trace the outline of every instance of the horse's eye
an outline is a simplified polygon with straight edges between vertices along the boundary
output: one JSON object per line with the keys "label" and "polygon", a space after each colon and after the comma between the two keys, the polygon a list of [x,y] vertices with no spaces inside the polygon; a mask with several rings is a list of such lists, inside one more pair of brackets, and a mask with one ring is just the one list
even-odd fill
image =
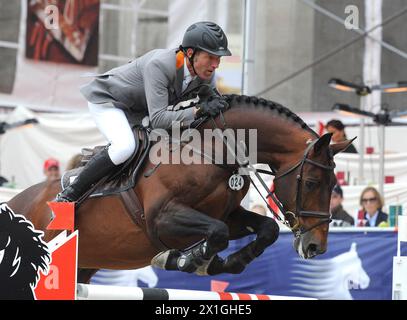
{"label": "horse's eye", "polygon": [[305,181],[305,186],[309,189],[315,189],[313,188],[317,187],[318,183],[319,182],[308,180]]}

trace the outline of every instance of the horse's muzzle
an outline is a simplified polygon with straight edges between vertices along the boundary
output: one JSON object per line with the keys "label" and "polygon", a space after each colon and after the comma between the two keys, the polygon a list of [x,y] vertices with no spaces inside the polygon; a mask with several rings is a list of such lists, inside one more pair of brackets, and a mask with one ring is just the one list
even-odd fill
{"label": "horse's muzzle", "polygon": [[318,251],[317,247],[319,247],[315,244],[311,243],[311,245],[310,243],[305,251],[307,260],[308,259],[315,257],[317,254],[318,256]]}
{"label": "horse's muzzle", "polygon": [[320,245],[316,243],[311,240],[308,240],[306,236],[302,235],[303,236],[296,237],[294,241],[294,247],[297,252],[301,258],[307,259],[311,259],[317,255],[322,254],[326,251],[326,248],[324,248]]}

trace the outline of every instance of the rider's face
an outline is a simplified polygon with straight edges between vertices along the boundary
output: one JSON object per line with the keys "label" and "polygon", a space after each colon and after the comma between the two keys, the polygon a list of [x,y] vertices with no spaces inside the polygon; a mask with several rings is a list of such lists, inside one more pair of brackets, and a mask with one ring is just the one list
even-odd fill
{"label": "rider's face", "polygon": [[[204,51],[199,51],[195,54],[194,59],[194,66],[196,73],[196,75],[200,78],[204,80],[210,80],[213,75],[213,74],[218,67],[219,67],[221,58],[220,56],[213,55],[208,53]],[[192,56],[192,51],[191,54]],[[188,54],[190,57],[189,53]],[[193,74],[193,69],[192,72]]]}

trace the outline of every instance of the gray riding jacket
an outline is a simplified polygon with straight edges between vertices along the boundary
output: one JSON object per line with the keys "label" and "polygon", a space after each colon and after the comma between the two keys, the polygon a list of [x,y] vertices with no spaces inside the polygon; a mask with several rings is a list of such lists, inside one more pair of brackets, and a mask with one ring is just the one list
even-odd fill
{"label": "gray riding jacket", "polygon": [[[179,121],[183,127],[190,125],[194,120],[193,108],[181,109],[173,106],[186,98],[181,99],[184,74],[184,53],[175,49],[156,49],[122,66],[113,69],[103,74],[96,75],[94,80],[80,88],[81,92],[89,102],[96,104],[102,104],[110,102],[116,107],[124,110],[130,123],[138,125],[145,116],[149,115],[151,127],[166,129],[170,128],[173,121]],[[209,84],[215,89],[214,74],[211,80],[205,81],[197,77],[187,87],[186,91],[190,91],[204,83]]]}

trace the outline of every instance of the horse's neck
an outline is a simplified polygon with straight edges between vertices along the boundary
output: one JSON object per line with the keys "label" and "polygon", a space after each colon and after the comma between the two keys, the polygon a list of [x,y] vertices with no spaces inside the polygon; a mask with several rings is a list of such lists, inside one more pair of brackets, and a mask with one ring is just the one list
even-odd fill
{"label": "horse's neck", "polygon": [[279,170],[285,166],[290,167],[302,159],[305,150],[307,146],[307,141],[312,138],[309,137],[305,138],[304,135],[295,135],[290,133],[282,137],[274,137],[276,138],[271,137],[269,141],[266,140],[264,144],[261,143],[261,137],[259,137],[259,145],[263,146],[259,148],[265,148],[258,154],[260,155],[258,159],[260,163],[266,163],[270,165],[277,170]]}
{"label": "horse's neck", "polygon": [[[316,139],[314,135],[298,126],[297,124],[288,122],[282,118],[274,116],[266,116],[262,112],[249,111],[242,116],[242,112],[231,110],[226,119],[227,127],[234,128],[257,129],[257,162],[269,164],[278,171],[283,166],[290,165],[299,161],[302,157],[309,141]],[[250,141],[246,135],[246,143],[247,145]]]}

